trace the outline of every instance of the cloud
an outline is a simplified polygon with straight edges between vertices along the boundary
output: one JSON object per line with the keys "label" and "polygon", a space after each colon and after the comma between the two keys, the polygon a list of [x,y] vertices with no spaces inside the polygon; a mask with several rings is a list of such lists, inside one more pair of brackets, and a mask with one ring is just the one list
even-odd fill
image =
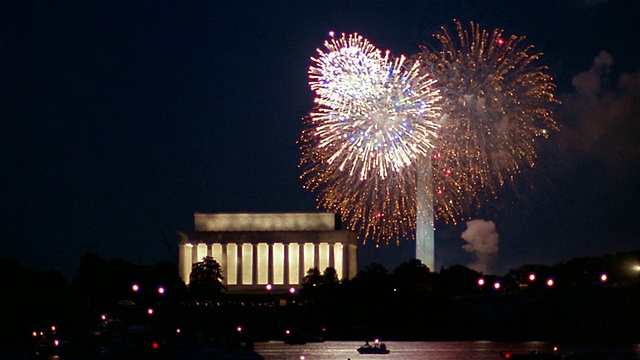
{"label": "cloud", "polygon": [[466,251],[474,254],[476,260],[468,267],[472,269],[485,274],[490,274],[492,266],[497,259],[499,250],[498,246],[499,238],[495,225],[492,221],[476,220],[466,221],[467,229],[461,234],[461,238],[468,243],[461,247]]}
{"label": "cloud", "polygon": [[563,108],[559,115],[562,127],[559,136],[561,150],[568,155],[570,161],[580,158],[598,161],[606,166],[608,171],[620,171],[637,162],[640,157],[640,148],[636,144],[640,134],[640,70],[615,76],[614,57],[605,51],[601,51],[594,59],[591,68],[576,75],[572,79],[573,91],[562,96]]}

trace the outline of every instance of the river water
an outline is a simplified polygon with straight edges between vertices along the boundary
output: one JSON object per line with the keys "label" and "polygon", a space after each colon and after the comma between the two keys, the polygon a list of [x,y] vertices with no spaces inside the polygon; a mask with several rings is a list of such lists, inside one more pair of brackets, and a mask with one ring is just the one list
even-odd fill
{"label": "river water", "polygon": [[[271,342],[255,343],[255,351],[261,355],[267,360],[359,360],[371,359],[390,360],[455,360],[467,359],[486,360],[501,360],[500,352],[507,352],[516,353],[534,350],[539,351],[553,351],[554,344],[541,342],[508,343],[484,341],[460,342],[385,342],[391,352],[387,355],[361,355],[355,350],[363,343],[350,341],[331,341],[320,343],[310,343],[302,345],[287,345],[282,342]],[[571,353],[589,355],[589,359],[615,360],[622,359],[640,359],[640,344],[615,346],[559,345],[557,350],[565,354]]]}

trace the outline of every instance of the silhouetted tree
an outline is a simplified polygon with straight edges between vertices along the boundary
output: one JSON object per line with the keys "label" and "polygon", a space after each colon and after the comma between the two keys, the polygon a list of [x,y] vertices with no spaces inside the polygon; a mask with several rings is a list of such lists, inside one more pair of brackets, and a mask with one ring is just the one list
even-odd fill
{"label": "silhouetted tree", "polygon": [[418,259],[412,259],[399,265],[392,273],[392,281],[394,286],[398,291],[410,294],[414,296],[421,292],[426,292],[430,287],[429,281],[430,279],[430,273],[429,268]]}
{"label": "silhouetted tree", "polygon": [[182,300],[187,294],[187,286],[178,274],[175,263],[167,262],[161,262],[144,268],[145,272],[144,281],[152,285],[152,291],[156,292],[159,286],[163,286],[167,290],[166,297],[167,300]]}
{"label": "silhouetted tree", "polygon": [[329,286],[338,285],[340,282],[338,278],[337,272],[335,268],[331,267],[327,267],[324,272],[322,276],[323,276],[323,283]]}
{"label": "silhouetted tree", "polygon": [[2,319],[2,326],[0,326],[0,346],[5,341],[12,341],[17,340],[26,324],[49,326],[53,323],[58,324],[63,320],[67,320],[71,308],[68,304],[69,298],[67,281],[62,273],[52,270],[46,271],[22,265],[16,258],[0,258],[0,290],[2,294],[0,298],[0,319]]}
{"label": "silhouetted tree", "polygon": [[303,288],[314,287],[321,285],[323,282],[323,278],[318,268],[314,267],[315,268],[310,268],[307,272],[306,276],[303,279],[303,280],[302,284]]}
{"label": "silhouetted tree", "polygon": [[300,293],[301,298],[307,301],[314,301],[318,300],[320,290],[320,286],[322,285],[324,280],[318,268],[314,267],[309,269],[302,282],[302,287]]}
{"label": "silhouetted tree", "polygon": [[317,267],[308,269],[306,276],[303,279],[301,292],[301,296],[306,300],[316,301],[321,300],[325,301],[327,297],[333,296],[336,289],[335,289],[340,283],[335,269],[328,266],[322,274]]}
{"label": "silhouetted tree", "polygon": [[[474,294],[478,292],[478,287],[477,282],[481,275],[479,272],[461,265],[455,265],[441,270],[437,288],[439,293],[448,296],[459,296],[463,295]],[[485,287],[490,289],[490,285]]]}
{"label": "silhouetted tree", "polygon": [[222,283],[223,279],[221,265],[212,257],[204,257],[203,261],[193,264],[191,273],[189,279],[189,292],[196,300],[216,300],[226,288]]}

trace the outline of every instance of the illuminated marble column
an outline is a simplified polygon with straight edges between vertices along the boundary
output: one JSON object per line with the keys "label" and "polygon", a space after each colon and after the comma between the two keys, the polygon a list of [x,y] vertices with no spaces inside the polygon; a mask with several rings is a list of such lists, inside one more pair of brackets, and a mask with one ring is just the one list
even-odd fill
{"label": "illuminated marble column", "polygon": [[196,255],[194,259],[194,262],[202,262],[205,257],[207,256],[208,250],[208,245],[205,243],[198,243],[194,249],[196,253]]}
{"label": "illuminated marble column", "polygon": [[289,243],[284,243],[283,250],[283,259],[284,257],[283,266],[283,284],[286,285],[290,285],[289,271],[290,267],[289,258]]}
{"label": "illuminated marble column", "polygon": [[179,274],[182,280],[188,285],[189,283],[189,278],[191,270],[192,264],[191,258],[192,258],[192,244],[179,244],[179,255],[181,266],[179,270]]}
{"label": "illuminated marble column", "polygon": [[194,244],[196,245],[192,245],[192,265],[198,262],[198,245],[200,244]]}
{"label": "illuminated marble column", "polygon": [[251,284],[253,285],[257,285],[258,283],[258,244],[252,244],[252,269],[251,267],[252,275]]}
{"label": "illuminated marble column", "polygon": [[341,243],[336,243],[332,245],[334,257],[334,268],[339,279],[340,280],[344,279],[343,278],[343,261],[344,257],[343,252],[343,244]]}
{"label": "illuminated marble column", "polygon": [[243,281],[243,272],[242,255],[243,251],[242,246],[243,244],[239,243],[241,244],[236,244],[237,253],[236,270],[236,283],[237,285],[241,285],[243,284],[242,279]]}
{"label": "illuminated marble column", "polygon": [[348,251],[347,252],[349,257],[348,260],[348,279],[352,278],[356,275],[357,271],[357,246],[352,244],[348,244],[347,247],[348,247]]}
{"label": "illuminated marble column", "polygon": [[274,261],[273,256],[274,258],[273,249],[273,243],[269,243],[268,245],[267,274],[267,283],[273,285],[274,281]]}

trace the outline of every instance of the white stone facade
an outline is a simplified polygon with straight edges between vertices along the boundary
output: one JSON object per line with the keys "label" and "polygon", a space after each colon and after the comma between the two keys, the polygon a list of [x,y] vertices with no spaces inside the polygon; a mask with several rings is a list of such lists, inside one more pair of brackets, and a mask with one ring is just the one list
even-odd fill
{"label": "white stone facade", "polygon": [[353,232],[335,229],[335,215],[331,213],[253,213],[234,214],[224,213],[195,213],[194,217],[195,221],[195,233],[179,232],[179,272],[182,279],[188,284],[192,265],[209,255],[221,264],[224,284],[230,291],[263,289],[269,284],[274,289],[300,286],[308,269],[316,267],[322,271],[329,267],[335,268],[340,279],[349,279],[354,277],[357,271],[357,236]]}

